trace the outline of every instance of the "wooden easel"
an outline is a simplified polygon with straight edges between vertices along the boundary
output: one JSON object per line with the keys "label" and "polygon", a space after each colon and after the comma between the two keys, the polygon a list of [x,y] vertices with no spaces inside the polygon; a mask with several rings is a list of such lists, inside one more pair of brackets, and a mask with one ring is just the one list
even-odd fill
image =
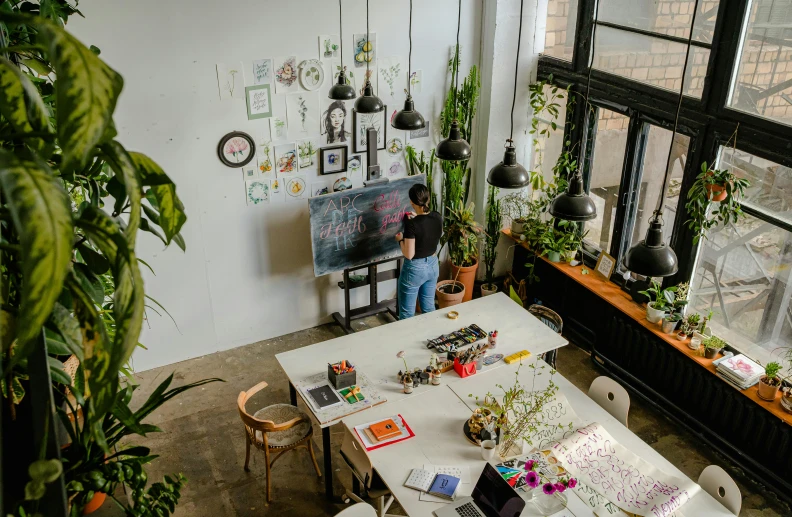
{"label": "wooden easel", "polygon": [[[338,286],[344,290],[344,296],[345,312],[343,316],[338,311],[332,314],[333,319],[339,324],[346,334],[356,332],[351,326],[351,321],[386,312],[397,318],[397,297],[377,302],[377,295],[378,291],[377,284],[387,280],[398,279],[401,267],[401,258],[397,258],[375,262],[370,264],[344,270],[342,281],[338,282]],[[352,289],[364,287],[369,285],[369,305],[351,309],[350,295]],[[363,280],[357,281],[350,280],[351,273],[365,268],[369,271]],[[378,265],[396,261],[396,268],[380,272],[376,271]]]}

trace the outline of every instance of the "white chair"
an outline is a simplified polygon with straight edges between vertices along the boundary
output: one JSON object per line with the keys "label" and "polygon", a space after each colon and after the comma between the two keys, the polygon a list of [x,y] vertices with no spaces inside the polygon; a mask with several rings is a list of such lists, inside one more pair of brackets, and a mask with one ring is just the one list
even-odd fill
{"label": "white chair", "polygon": [[[381,517],[397,517],[386,513],[388,509],[394,501],[394,497],[384,482],[374,468],[365,450],[347,428],[344,434],[340,455],[344,461],[350,468],[355,478],[360,484],[364,496],[376,501],[376,516]],[[345,490],[344,500],[345,504],[352,500],[361,503],[366,503],[363,499],[350,490]],[[349,508],[350,510],[360,505],[359,504]],[[363,514],[349,514],[353,515],[365,515]]]}
{"label": "white chair", "polygon": [[336,517],[377,517],[377,515],[373,508],[369,505],[365,503],[358,503],[345,509],[336,515]]}
{"label": "white chair", "polygon": [[588,392],[588,396],[592,399],[626,427],[628,427],[628,415],[630,403],[629,395],[626,389],[609,377],[604,376],[600,376],[593,381]]}
{"label": "white chair", "polygon": [[717,465],[710,465],[703,470],[699,478],[698,483],[704,491],[708,493],[715,499],[721,503],[724,507],[735,515],[739,515],[742,501],[740,489],[730,475]]}

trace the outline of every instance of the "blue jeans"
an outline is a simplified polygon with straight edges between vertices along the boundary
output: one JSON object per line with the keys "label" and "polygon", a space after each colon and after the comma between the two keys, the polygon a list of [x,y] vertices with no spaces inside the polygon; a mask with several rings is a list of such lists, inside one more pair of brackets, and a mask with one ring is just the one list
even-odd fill
{"label": "blue jeans", "polygon": [[403,320],[414,316],[416,304],[416,300],[420,300],[421,312],[427,313],[435,310],[435,292],[439,271],[437,256],[433,255],[425,258],[409,260],[405,258],[398,280],[398,298],[399,320]]}

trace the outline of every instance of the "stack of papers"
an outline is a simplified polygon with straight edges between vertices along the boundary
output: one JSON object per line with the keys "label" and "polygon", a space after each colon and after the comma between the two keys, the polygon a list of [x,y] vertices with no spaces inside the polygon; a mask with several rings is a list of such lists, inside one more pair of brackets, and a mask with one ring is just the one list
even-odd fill
{"label": "stack of papers", "polygon": [[764,368],[744,355],[742,354],[729,358],[719,363],[716,369],[718,375],[725,380],[739,389],[744,390],[756,384],[764,373]]}

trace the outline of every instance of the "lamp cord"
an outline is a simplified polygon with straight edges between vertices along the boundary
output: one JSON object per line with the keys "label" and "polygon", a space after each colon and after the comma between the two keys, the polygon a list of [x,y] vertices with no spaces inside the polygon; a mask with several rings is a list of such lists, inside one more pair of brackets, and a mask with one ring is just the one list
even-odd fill
{"label": "lamp cord", "polygon": [[662,215],[670,167],[673,154],[674,144],[674,140],[677,133],[679,118],[684,95],[684,86],[686,72],[691,51],[691,44],[693,37],[697,12],[698,12],[699,0],[695,0],[685,58],[683,66],[680,91],[675,116],[673,130],[664,175],[662,188],[658,206],[654,213],[655,219],[660,219]]}
{"label": "lamp cord", "polygon": [[523,17],[523,12],[524,0],[521,0],[520,16],[518,34],[515,68],[513,98],[511,112],[510,135],[509,142],[513,142],[514,116],[514,112],[516,101],[516,95],[518,78],[519,62],[519,58],[521,43],[521,37]]}
{"label": "lamp cord", "polygon": [[340,43],[340,53],[342,73],[343,73],[343,39],[342,6],[342,0],[339,0],[339,21]]}
{"label": "lamp cord", "polygon": [[461,0],[459,0],[458,5],[458,24],[456,41],[455,54],[455,58],[454,62],[456,71],[454,75],[454,118],[456,121],[458,112],[457,107],[457,94],[458,86],[459,64],[459,39],[461,23]]}
{"label": "lamp cord", "polygon": [[[366,0],[366,30],[367,28],[366,37],[366,43],[370,45],[369,22],[369,0]],[[368,53],[364,53],[364,59],[366,59],[366,83],[370,82],[369,64]]]}
{"label": "lamp cord", "polygon": [[[595,11],[593,25],[592,38],[591,53],[589,57],[589,64],[588,69],[586,90],[584,98],[584,108],[588,113],[589,105],[589,100],[591,80],[594,61],[594,56],[596,40],[596,34],[598,22],[599,6],[599,1],[597,0],[594,5]],[[584,147],[582,144],[579,149],[578,167],[574,174],[582,174],[583,161],[584,157]]]}
{"label": "lamp cord", "polygon": [[412,43],[412,12],[413,4],[412,0],[410,0],[409,5],[410,6],[409,11],[409,42],[408,65],[408,77],[407,92],[408,98],[411,94],[411,65]]}

